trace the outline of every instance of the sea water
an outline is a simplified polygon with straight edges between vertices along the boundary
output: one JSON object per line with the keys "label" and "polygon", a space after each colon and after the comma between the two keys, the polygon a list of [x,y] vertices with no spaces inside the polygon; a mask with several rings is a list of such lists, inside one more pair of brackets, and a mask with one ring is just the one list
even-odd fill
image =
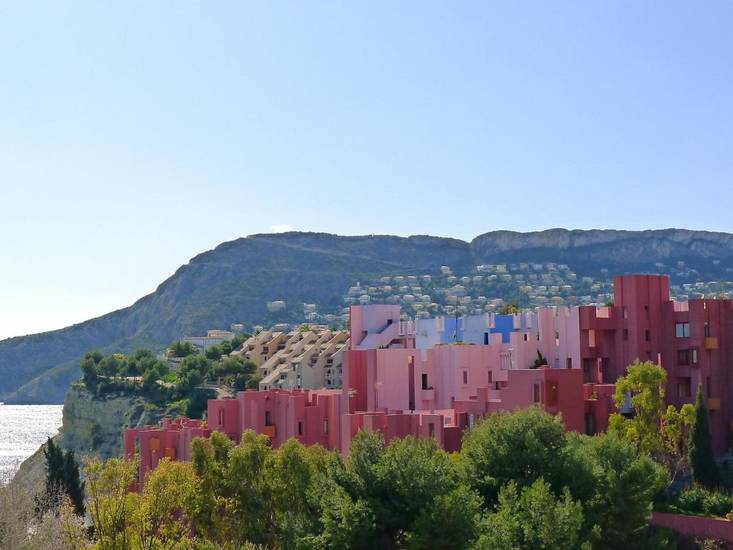
{"label": "sea water", "polygon": [[0,405],[0,484],[8,482],[22,462],[33,454],[47,438],[56,434],[62,423],[62,405]]}

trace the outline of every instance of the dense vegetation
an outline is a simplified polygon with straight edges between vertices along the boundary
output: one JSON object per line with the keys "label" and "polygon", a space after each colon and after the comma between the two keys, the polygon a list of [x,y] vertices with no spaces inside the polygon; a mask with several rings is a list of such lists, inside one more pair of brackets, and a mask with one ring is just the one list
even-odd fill
{"label": "dense vegetation", "polygon": [[[0,401],[61,402],[70,383],[78,377],[78,363],[88,349],[99,349],[106,353],[129,353],[140,346],[156,349],[183,335],[201,334],[207,329],[228,327],[232,321],[266,325],[301,318],[303,302],[319,304],[321,312],[340,308],[349,285],[384,275],[434,273],[442,263],[453,267],[457,273],[469,273],[477,264],[504,262],[556,262],[569,264],[581,276],[598,274],[603,267],[611,273],[660,271],[656,261],[671,266],[682,260],[689,269],[689,281],[729,279],[726,269],[733,268],[733,239],[732,235],[676,230],[642,232],[594,231],[565,231],[560,229],[528,234],[496,231],[476,238],[471,242],[421,236],[406,238],[383,236],[347,237],[319,234],[258,235],[226,243],[193,259],[151,293],[128,308],[61,330],[0,341]],[[267,311],[266,300],[283,299],[289,304],[285,311],[274,313]],[[521,300],[521,296],[499,295],[509,301]]]}
{"label": "dense vegetation", "polygon": [[105,356],[96,351],[87,353],[81,363],[82,383],[94,396],[101,397],[113,394],[140,394],[157,406],[167,408],[169,412],[200,419],[205,410],[207,400],[216,396],[215,388],[223,388],[233,392],[257,386],[258,380],[255,374],[255,363],[228,355],[246,339],[248,335],[241,335],[232,340],[209,348],[202,354],[190,343],[178,341],[169,347],[169,355],[178,367],[172,371],[165,360],[159,359],[151,350],[141,349],[129,355],[118,353]]}
{"label": "dense vegetation", "polygon": [[[669,482],[666,470],[615,434],[590,437],[566,433],[560,419],[534,408],[516,412],[489,415],[466,434],[462,452],[451,455],[438,448],[434,440],[407,438],[385,442],[379,433],[362,431],[354,438],[348,459],[317,446],[305,447],[293,439],[273,450],[267,437],[246,431],[238,445],[219,433],[193,442],[193,460],[189,463],[163,461],[149,476],[142,494],[126,491],[135,478],[136,462],[119,459],[86,463],[87,509],[93,525],[91,540],[99,548],[175,548],[206,549],[245,548],[255,544],[270,548],[410,548],[414,549],[441,548],[651,548],[665,545],[666,538],[647,527],[654,496]],[[76,544],[87,535],[79,532],[74,538]]]}

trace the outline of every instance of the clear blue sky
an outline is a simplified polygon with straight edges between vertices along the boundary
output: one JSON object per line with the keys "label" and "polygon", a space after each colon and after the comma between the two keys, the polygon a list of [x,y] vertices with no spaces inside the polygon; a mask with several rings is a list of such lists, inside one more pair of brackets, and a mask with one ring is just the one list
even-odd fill
{"label": "clear blue sky", "polygon": [[224,241],[279,226],[339,233],[434,234],[468,239],[493,229],[686,227],[732,232],[733,109],[733,2],[414,2],[174,2],[2,3],[0,14],[0,338],[59,327],[126,306],[150,291],[191,257]]}

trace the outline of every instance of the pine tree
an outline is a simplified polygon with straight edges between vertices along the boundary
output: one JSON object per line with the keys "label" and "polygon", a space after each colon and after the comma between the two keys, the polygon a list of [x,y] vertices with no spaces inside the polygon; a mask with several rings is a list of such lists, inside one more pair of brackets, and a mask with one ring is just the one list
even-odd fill
{"label": "pine tree", "polygon": [[46,463],[45,498],[36,498],[36,505],[39,513],[44,513],[50,509],[56,509],[60,503],[63,496],[67,496],[73,505],[77,514],[83,516],[85,511],[84,502],[84,484],[80,478],[79,468],[72,450],[64,451],[49,437],[44,452]]}
{"label": "pine tree", "polygon": [[695,424],[690,436],[689,453],[689,459],[694,481],[704,487],[712,489],[719,485],[719,471],[713,455],[711,437],[709,426],[708,412],[705,406],[702,391],[702,384],[698,388],[695,409]]}
{"label": "pine tree", "polygon": [[84,498],[84,488],[85,484],[81,481],[80,476],[79,467],[72,450],[65,451],[63,469],[63,484],[66,492],[78,516],[84,516],[85,511]]}

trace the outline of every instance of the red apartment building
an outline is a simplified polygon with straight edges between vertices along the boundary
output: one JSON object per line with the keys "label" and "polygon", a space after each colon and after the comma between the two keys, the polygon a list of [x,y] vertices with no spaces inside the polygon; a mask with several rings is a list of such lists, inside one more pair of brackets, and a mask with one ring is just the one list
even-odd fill
{"label": "red apartment building", "polygon": [[626,367],[638,359],[642,361],[651,360],[661,365],[668,373],[666,396],[668,402],[678,407],[685,403],[693,403],[698,388],[701,384],[709,412],[715,453],[722,453],[730,446],[733,388],[730,371],[733,367],[733,300],[693,299],[686,302],[675,302],[670,298],[669,277],[657,275],[625,275],[614,278],[614,305],[606,308],[580,307],[581,352],[585,381],[611,383],[624,374]]}

